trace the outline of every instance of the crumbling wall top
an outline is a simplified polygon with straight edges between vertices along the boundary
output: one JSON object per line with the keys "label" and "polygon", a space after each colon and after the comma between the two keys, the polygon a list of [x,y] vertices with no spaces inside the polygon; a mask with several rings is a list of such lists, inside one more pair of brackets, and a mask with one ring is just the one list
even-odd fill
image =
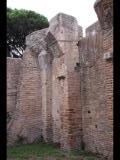
{"label": "crumbling wall top", "polygon": [[[62,13],[58,13],[57,15],[50,20],[50,25],[49,30],[59,42],[59,40],[62,41],[62,40],[69,41],[78,41],[79,37],[80,29],[81,31],[80,25],[79,27],[76,19],[76,18],[70,15],[69,15]],[[82,32],[81,33],[82,35]]]}
{"label": "crumbling wall top", "polygon": [[[83,35],[82,31],[82,27],[78,25],[76,18],[72,16],[64,14],[65,13],[60,13],[51,19],[49,28],[47,28],[40,30],[34,32],[30,34],[26,37],[26,48],[28,48],[36,55],[43,53],[40,51],[46,50],[47,52],[51,45],[53,46],[54,45],[52,48],[52,54],[55,55],[54,52],[54,48],[57,52],[62,53],[61,49],[62,50],[64,50],[64,45],[61,45],[61,42],[78,42]],[[62,55],[63,54],[58,54],[58,56]],[[59,42],[59,46],[58,44]]]}
{"label": "crumbling wall top", "polygon": [[95,4],[94,5],[95,10],[97,14],[100,24],[102,29],[111,29],[113,25],[112,26],[113,20],[113,0],[96,0]]}
{"label": "crumbling wall top", "polygon": [[47,28],[33,32],[27,36],[26,37],[26,47],[33,51],[35,53],[39,54],[41,51],[46,49],[46,44],[45,37],[46,37],[48,32],[48,28]]}

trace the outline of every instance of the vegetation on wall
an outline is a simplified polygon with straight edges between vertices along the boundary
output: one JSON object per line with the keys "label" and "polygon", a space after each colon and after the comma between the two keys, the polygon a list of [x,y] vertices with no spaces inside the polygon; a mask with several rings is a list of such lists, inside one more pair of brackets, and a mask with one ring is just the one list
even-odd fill
{"label": "vegetation on wall", "polygon": [[15,9],[7,8],[7,56],[10,57],[21,57],[25,48],[25,37],[32,32],[38,30],[48,27],[49,25],[48,21],[46,17],[37,13],[33,11],[23,9],[17,10],[19,9]]}

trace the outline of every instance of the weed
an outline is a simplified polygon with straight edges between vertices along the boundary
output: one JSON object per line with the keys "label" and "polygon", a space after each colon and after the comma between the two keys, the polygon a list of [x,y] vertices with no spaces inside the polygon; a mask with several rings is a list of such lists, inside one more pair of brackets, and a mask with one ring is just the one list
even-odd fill
{"label": "weed", "polygon": [[[60,149],[54,145],[43,142],[38,143],[40,144],[27,144],[16,146],[9,146],[7,149],[7,154],[8,160],[99,160],[96,155],[89,152],[83,151],[79,151],[71,152],[69,153],[60,151]],[[20,136],[20,141],[23,141],[24,138],[23,137],[21,138]]]}

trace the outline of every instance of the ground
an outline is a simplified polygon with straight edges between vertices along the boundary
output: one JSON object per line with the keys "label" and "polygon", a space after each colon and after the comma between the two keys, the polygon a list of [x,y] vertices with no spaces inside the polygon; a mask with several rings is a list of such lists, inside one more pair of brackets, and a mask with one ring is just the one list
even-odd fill
{"label": "ground", "polygon": [[83,151],[77,151],[69,153],[62,152],[57,146],[49,144],[42,142],[43,143],[37,144],[22,145],[16,146],[9,146],[7,149],[7,160],[102,160],[104,159],[99,156],[100,155],[96,155],[92,153]]}

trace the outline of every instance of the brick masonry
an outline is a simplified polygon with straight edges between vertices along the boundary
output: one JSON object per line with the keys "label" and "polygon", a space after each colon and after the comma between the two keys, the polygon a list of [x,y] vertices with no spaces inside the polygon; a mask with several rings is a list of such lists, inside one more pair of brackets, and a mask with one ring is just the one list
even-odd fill
{"label": "brick masonry", "polygon": [[11,129],[15,113],[16,109],[16,105],[17,101],[16,102],[17,96],[17,91],[19,79],[21,67],[21,62],[22,60],[18,58],[13,59],[11,58],[7,58],[7,123],[8,121],[7,125],[8,139],[8,143],[11,142],[11,136],[10,138],[11,132],[10,134],[11,130]]}
{"label": "brick masonry", "polygon": [[103,68],[105,84],[105,115],[106,121],[104,129],[105,133],[104,134],[104,138],[105,148],[103,153],[109,159],[113,159],[113,60],[112,62],[113,56],[113,1],[111,0],[103,0],[94,5],[99,20],[102,31],[103,37],[103,58],[106,54],[106,53],[110,55],[109,58],[104,59],[103,64]]}
{"label": "brick masonry", "polygon": [[16,59],[7,58],[7,102],[10,102],[8,103],[7,104],[7,111],[9,112],[13,112],[15,111],[16,101],[17,92],[17,88],[19,77],[21,65],[21,59],[15,58]]}
{"label": "brick masonry", "polygon": [[61,150],[68,151],[79,149],[83,149],[101,154],[109,160],[113,159],[113,153],[112,149],[113,143],[113,117],[112,113],[113,105],[113,91],[112,87],[113,85],[112,48],[112,1],[108,0],[100,0],[95,3],[94,7],[99,21],[93,24],[86,29],[86,37],[83,38],[82,27],[77,24],[77,20],[73,17],[62,13],[57,14],[53,19],[51,19],[49,28],[34,32],[26,37],[26,49],[22,59],[17,59],[7,58],[7,111],[10,115],[8,123],[8,144],[14,144],[18,135],[26,137],[26,141],[23,143],[34,143],[40,141],[43,137],[46,142],[51,142],[60,144]]}

